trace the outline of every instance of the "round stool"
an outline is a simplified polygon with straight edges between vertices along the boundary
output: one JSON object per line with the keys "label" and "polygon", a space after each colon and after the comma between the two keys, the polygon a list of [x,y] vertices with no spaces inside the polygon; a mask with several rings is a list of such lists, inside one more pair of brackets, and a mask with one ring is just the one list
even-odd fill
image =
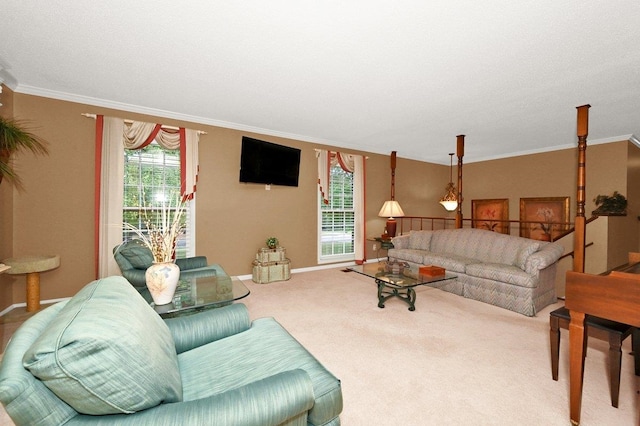
{"label": "round stool", "polygon": [[26,274],[26,312],[32,312],[40,309],[40,272],[51,270],[57,268],[60,264],[60,259],[59,255],[46,255],[42,256],[28,256],[4,259],[2,262],[11,268],[5,271],[8,274]]}

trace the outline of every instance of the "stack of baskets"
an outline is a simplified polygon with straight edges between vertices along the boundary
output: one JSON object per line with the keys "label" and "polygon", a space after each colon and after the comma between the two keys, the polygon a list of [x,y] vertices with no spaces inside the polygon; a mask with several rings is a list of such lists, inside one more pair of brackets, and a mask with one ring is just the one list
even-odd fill
{"label": "stack of baskets", "polygon": [[253,261],[253,271],[252,278],[255,283],[268,283],[276,281],[281,281],[290,279],[290,260],[286,258],[286,250],[282,247],[278,247],[273,249],[265,248],[261,248],[256,255],[256,260]]}

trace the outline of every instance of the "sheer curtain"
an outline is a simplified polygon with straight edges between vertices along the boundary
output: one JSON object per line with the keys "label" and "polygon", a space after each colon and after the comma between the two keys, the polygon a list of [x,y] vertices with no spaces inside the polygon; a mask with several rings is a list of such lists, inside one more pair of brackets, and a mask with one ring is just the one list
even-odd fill
{"label": "sheer curtain", "polygon": [[316,150],[318,162],[318,186],[324,202],[328,203],[327,194],[329,193],[330,171],[331,167],[337,163],[341,166],[342,169],[353,174],[353,187],[355,219],[354,228],[354,243],[355,259],[357,263],[361,263],[365,261],[366,227],[366,223],[364,215],[365,207],[365,158],[359,155],[334,152],[323,150]]}
{"label": "sheer curtain", "polygon": [[141,149],[155,140],[161,146],[166,149],[180,149],[182,194],[189,199],[193,198],[196,188],[198,168],[198,146],[199,136],[197,131],[183,128],[175,129],[166,128],[159,124],[123,120],[119,118],[97,115],[96,120],[96,195],[95,208],[96,276],[100,278],[111,275],[118,275],[120,272],[112,253],[113,248],[122,242],[124,167],[124,149]]}

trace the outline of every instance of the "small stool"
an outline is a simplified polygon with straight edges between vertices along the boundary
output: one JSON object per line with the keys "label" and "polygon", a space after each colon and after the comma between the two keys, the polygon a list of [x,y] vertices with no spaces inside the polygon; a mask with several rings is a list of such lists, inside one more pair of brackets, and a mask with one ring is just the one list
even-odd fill
{"label": "small stool", "polygon": [[[585,316],[585,326],[587,337],[592,337],[609,342],[610,347],[609,352],[609,363],[610,389],[612,406],[617,408],[618,404],[620,383],[621,357],[621,347],[622,343],[629,335],[633,333],[632,340],[632,346],[635,360],[634,363],[636,375],[640,375],[639,352],[640,339],[636,338],[634,331],[634,327],[624,324],[589,315]],[[562,307],[550,313],[550,335],[552,370],[552,374],[553,380],[558,380],[559,351],[560,342],[560,335],[559,328],[569,329],[570,317],[569,310],[564,307]],[[585,347],[587,343],[587,338],[585,338]]]}
{"label": "small stool", "polygon": [[27,256],[16,258],[5,259],[1,262],[11,267],[5,272],[8,274],[26,274],[26,312],[32,312],[40,309],[40,272],[51,270],[57,268],[60,264],[60,257],[57,255],[49,256]]}

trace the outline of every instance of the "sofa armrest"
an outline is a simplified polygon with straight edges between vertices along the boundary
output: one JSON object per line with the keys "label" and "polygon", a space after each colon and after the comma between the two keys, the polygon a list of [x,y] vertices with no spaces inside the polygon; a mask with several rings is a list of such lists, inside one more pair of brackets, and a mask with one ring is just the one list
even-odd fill
{"label": "sofa armrest", "polygon": [[397,236],[391,239],[392,243],[395,249],[404,249],[409,248],[409,236],[408,234],[406,235]]}
{"label": "sofa armrest", "polygon": [[110,424],[144,426],[154,426],[159,424],[204,425],[208,424],[227,425],[249,425],[262,426],[279,425],[299,416],[305,416],[314,403],[314,396],[311,379],[307,373],[299,369],[283,372],[223,393],[196,400],[161,405],[132,414],[122,414],[103,416],[77,415],[65,425],[85,425]]}
{"label": "sofa armrest", "polygon": [[197,256],[193,257],[176,259],[175,263],[179,266],[180,270],[186,270],[200,268],[207,266],[207,260],[206,256]]}
{"label": "sofa armrest", "polygon": [[181,353],[214,341],[248,330],[251,325],[248,311],[245,305],[241,303],[237,303],[220,308],[207,309],[193,314],[172,318],[164,319],[173,337],[175,344],[177,353]]}
{"label": "sofa armrest", "polygon": [[558,261],[564,251],[564,247],[558,243],[547,243],[542,245],[538,251],[530,255],[525,264],[525,271],[530,274],[537,275],[538,271],[544,269]]}

